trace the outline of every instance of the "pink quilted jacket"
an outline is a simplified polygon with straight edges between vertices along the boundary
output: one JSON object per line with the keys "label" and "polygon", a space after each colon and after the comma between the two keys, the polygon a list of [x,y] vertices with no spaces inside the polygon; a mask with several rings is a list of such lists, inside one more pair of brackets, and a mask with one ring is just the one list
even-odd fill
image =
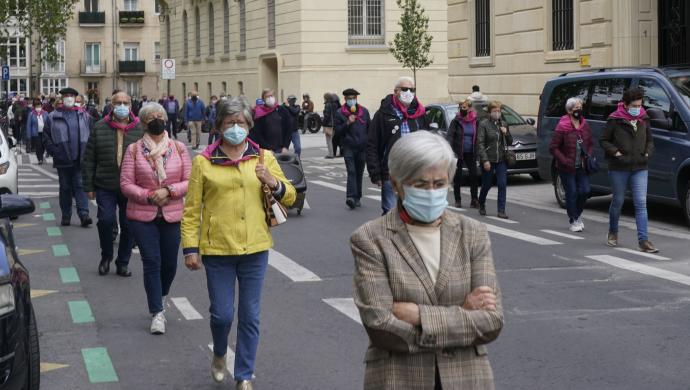
{"label": "pink quilted jacket", "polygon": [[165,220],[170,223],[181,222],[184,205],[183,200],[188,190],[188,181],[191,170],[191,162],[189,154],[185,145],[177,141],[170,140],[170,145],[172,152],[165,165],[167,177],[163,183],[159,185],[154,168],[144,155],[144,146],[142,140],[130,145],[123,159],[120,177],[121,192],[128,198],[127,211],[127,217],[132,220],[143,222],[149,222],[154,220],[158,212],[158,206],[148,203],[148,194],[160,188],[171,186],[172,190],[172,196],[168,203],[162,207],[162,213]]}

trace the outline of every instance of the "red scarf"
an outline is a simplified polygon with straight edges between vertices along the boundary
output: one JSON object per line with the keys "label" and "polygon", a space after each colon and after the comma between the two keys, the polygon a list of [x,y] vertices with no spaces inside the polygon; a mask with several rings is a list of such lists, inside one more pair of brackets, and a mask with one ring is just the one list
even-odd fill
{"label": "red scarf", "polygon": [[362,118],[364,111],[360,105],[358,103],[356,106],[356,110],[353,114],[350,107],[345,104],[346,105],[342,105],[340,110],[343,115],[347,118],[351,115],[355,115],[356,118],[360,123],[365,124],[365,122]]}
{"label": "red scarf", "polygon": [[417,119],[425,114],[425,108],[418,100],[416,96],[411,104],[417,102],[417,107],[415,112],[411,114],[408,111],[408,107],[406,107],[399,101],[397,97],[393,96],[392,99],[392,104],[398,111],[402,112],[405,121],[412,119]]}
{"label": "red scarf", "polygon": [[124,124],[117,122],[112,119],[112,112],[104,117],[104,120],[109,127],[114,130],[123,130],[124,133],[127,134],[129,130],[130,130],[139,124],[140,121],[138,117],[134,116],[134,114],[130,112],[130,121],[128,124]]}
{"label": "red scarf", "polygon": [[466,123],[471,123],[476,122],[477,118],[477,116],[476,112],[472,110],[468,110],[467,114],[464,116],[461,115],[460,110],[456,115],[456,119],[459,121]]}
{"label": "red scarf", "polygon": [[40,113],[34,109],[32,109],[32,114],[37,117],[40,116],[42,116],[45,112],[43,109]]}
{"label": "red scarf", "polygon": [[641,108],[640,114],[636,117],[631,115],[627,110],[625,106],[624,102],[618,102],[617,110],[612,113],[609,117],[609,119],[614,118],[618,119],[622,119],[630,121],[640,120],[645,119],[647,115],[645,109]]}
{"label": "red scarf", "polygon": [[260,105],[255,107],[254,114],[254,119],[257,120],[261,118],[270,114],[276,110],[278,106],[276,105],[272,107],[268,107],[265,105]]}
{"label": "red scarf", "polygon": [[579,128],[575,128],[569,115],[567,114],[562,117],[557,125],[555,130],[560,132],[567,133],[574,131],[580,133],[584,127],[586,123],[585,117],[580,117],[580,124]]}

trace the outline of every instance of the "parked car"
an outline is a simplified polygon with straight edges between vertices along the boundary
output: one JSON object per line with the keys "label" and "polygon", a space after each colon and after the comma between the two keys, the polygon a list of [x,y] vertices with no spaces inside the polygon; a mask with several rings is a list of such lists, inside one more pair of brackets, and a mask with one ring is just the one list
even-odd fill
{"label": "parked car", "polygon": [[590,125],[595,141],[594,154],[600,162],[602,170],[591,176],[592,196],[605,195],[611,192],[607,172],[607,163],[603,151],[598,142],[608,117],[616,108],[625,90],[632,87],[640,87],[645,91],[644,106],[649,116],[656,149],[649,162],[648,200],[682,207],[687,223],[690,224],[690,138],[688,131],[690,124],[690,66],[663,68],[605,68],[562,74],[546,83],[540,98],[537,153],[540,175],[545,178],[553,178],[555,198],[564,207],[564,190],[556,173],[554,160],[549,151],[551,137],[561,116],[565,114],[565,101],[571,97],[580,97],[584,102],[583,113]]}
{"label": "parked car", "polygon": [[[525,119],[511,108],[506,105],[502,105],[502,117],[508,126],[513,137],[513,144],[508,147],[516,153],[517,163],[514,167],[508,169],[508,175],[519,174],[529,174],[536,180],[541,180],[536,159],[536,147],[537,141],[535,125],[533,118]],[[432,128],[445,137],[447,133],[449,125],[458,112],[458,104],[431,104],[426,107],[426,113],[428,122]],[[488,102],[474,102],[473,107],[477,114],[479,121],[489,117],[487,106]]]}
{"label": "parked car", "polygon": [[16,143],[13,138],[5,135],[4,132],[0,131],[0,194],[18,194],[18,168],[16,155],[12,149],[13,149]]}
{"label": "parked car", "polygon": [[0,195],[0,357],[0,390],[38,390],[40,383],[40,368],[39,341],[36,321],[30,295],[29,271],[20,261],[15,248],[12,226],[10,218],[33,212],[35,208],[34,203],[28,198],[17,195]]}

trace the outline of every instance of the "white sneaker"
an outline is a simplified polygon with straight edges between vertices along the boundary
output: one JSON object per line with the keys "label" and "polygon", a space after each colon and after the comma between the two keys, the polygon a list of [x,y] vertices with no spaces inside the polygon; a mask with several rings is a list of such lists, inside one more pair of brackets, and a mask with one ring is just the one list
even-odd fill
{"label": "white sneaker", "polygon": [[582,232],[583,228],[582,227],[578,222],[579,221],[573,221],[570,225],[570,226],[569,230],[572,232]]}
{"label": "white sneaker", "polygon": [[226,360],[225,356],[221,357],[217,357],[214,353],[212,361],[212,374],[213,380],[217,383],[221,383],[224,381],[226,372]]}
{"label": "white sneaker", "polygon": [[150,329],[151,334],[157,335],[165,333],[166,319],[163,310],[153,316]]}
{"label": "white sneaker", "polygon": [[583,231],[585,229],[585,225],[582,219],[577,219],[576,222],[578,223],[580,227],[580,231]]}

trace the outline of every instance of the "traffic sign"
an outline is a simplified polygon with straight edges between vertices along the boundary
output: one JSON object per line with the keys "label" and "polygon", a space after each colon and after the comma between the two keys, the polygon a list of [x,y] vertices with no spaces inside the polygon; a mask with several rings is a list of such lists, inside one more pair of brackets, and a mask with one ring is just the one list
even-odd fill
{"label": "traffic sign", "polygon": [[163,59],[161,63],[162,66],[161,71],[161,78],[165,80],[174,80],[176,71],[175,59]]}
{"label": "traffic sign", "polygon": [[8,65],[3,65],[2,68],[2,80],[5,81],[10,80],[10,70]]}

